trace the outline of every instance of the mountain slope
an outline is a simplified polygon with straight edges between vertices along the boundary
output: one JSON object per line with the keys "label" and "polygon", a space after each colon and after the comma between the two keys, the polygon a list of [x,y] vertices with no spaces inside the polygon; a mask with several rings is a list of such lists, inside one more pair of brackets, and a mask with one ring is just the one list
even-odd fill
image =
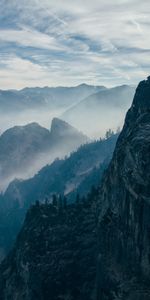
{"label": "mountain slope", "polygon": [[92,95],[87,98],[76,104],[65,112],[63,114],[61,118],[65,120],[77,128],[81,128],[87,134],[92,136],[96,136],[98,135],[103,136],[106,131],[110,128],[116,130],[118,126],[122,126],[127,109],[130,107],[133,97],[135,89],[136,88],[125,85],[101,91]]}
{"label": "mountain slope", "polygon": [[31,165],[34,170],[34,162],[40,154],[45,153],[49,149],[51,145],[50,140],[50,132],[36,123],[32,123],[25,126],[16,126],[10,129],[9,129],[0,136],[0,169],[1,189],[7,185],[12,179],[18,176],[22,176],[25,174],[30,174],[31,170]]}
{"label": "mountain slope", "polygon": [[1,190],[6,187],[9,182],[15,178],[24,178],[33,176],[38,170],[48,163],[50,163],[57,157],[62,157],[68,154],[75,149],[88,141],[87,137],[65,122],[58,119],[53,119],[51,127],[51,131],[47,130],[36,123],[32,123],[25,126],[16,126],[10,129],[9,129],[0,136],[0,170]]}
{"label": "mountain slope", "polygon": [[[51,164],[46,166],[42,169],[32,178],[24,181],[20,180],[16,180],[10,184],[4,195],[10,204],[11,203],[13,206],[13,202],[17,199],[17,195],[19,196],[18,201],[21,201],[21,207],[26,201],[30,206],[31,201],[39,200],[47,196],[50,198],[54,193],[59,194],[64,194],[68,196],[71,191],[76,189],[81,182],[92,172],[94,168],[98,168],[100,166],[105,163],[106,159],[110,160],[118,137],[118,133],[105,140],[102,140],[83,145],[75,152],[70,155],[70,157],[64,160],[58,160],[58,159]],[[72,190],[67,188],[72,185]]]}
{"label": "mountain slope", "polygon": [[6,253],[10,249],[17,234],[21,227],[27,210],[30,206],[38,200],[40,201],[51,200],[53,194],[67,195],[69,203],[70,202],[74,201],[78,191],[83,197],[88,193],[89,189],[92,185],[96,185],[100,182],[102,175],[108,164],[111,158],[118,135],[117,134],[112,136],[108,139],[86,144],[81,147],[75,152],[70,155],[70,157],[64,160],[55,160],[52,164],[45,167],[36,175],[32,178],[27,180],[16,180],[11,183],[4,194],[0,199],[0,246],[1,252]]}

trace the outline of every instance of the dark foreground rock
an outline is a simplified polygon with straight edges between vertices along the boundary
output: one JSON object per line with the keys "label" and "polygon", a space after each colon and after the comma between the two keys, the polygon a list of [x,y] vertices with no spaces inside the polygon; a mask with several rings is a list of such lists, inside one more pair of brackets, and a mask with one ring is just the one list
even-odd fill
{"label": "dark foreground rock", "polygon": [[99,262],[98,266],[99,270],[98,281],[98,299],[115,299],[132,300],[136,299],[141,300],[146,299],[150,299],[150,210],[150,77],[148,80],[141,82],[138,87],[131,108],[127,114],[123,130],[119,138],[113,158],[102,184],[99,201],[101,202],[101,209],[99,217]]}
{"label": "dark foreground rock", "polygon": [[89,300],[93,299],[93,288],[95,284],[96,272],[97,247],[96,242],[95,217],[94,212],[91,208],[91,199],[82,204],[78,203],[67,206],[59,203],[59,207],[49,204],[40,205],[38,204],[32,207],[27,214],[26,220],[17,240],[16,244],[13,250],[1,266],[0,289],[1,287],[0,299],[25,300],[55,300],[60,299],[85,300]]}

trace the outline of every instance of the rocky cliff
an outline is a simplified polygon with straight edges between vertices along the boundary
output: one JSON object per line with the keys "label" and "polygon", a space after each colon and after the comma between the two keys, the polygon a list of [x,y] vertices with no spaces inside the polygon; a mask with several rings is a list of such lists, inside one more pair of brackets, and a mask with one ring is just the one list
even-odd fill
{"label": "rocky cliff", "polygon": [[138,87],[131,107],[127,114],[124,127],[117,143],[116,149],[113,158],[101,187],[99,200],[101,209],[100,210],[98,231],[99,243],[98,284],[97,282],[98,294],[97,298],[100,300],[106,299],[110,300],[115,299],[131,300],[136,299],[141,300],[146,299],[150,299],[150,287],[149,283],[150,277],[150,224],[149,220],[150,216],[150,127],[150,77],[146,80],[141,82]]}

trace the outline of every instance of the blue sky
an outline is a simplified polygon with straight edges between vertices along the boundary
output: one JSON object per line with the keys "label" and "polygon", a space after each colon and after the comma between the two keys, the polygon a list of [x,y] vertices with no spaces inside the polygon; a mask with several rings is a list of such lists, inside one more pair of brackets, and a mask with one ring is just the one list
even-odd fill
{"label": "blue sky", "polygon": [[90,84],[112,86],[122,84],[136,84],[142,79],[149,75],[150,71],[150,0],[77,0],[0,0],[1,13],[0,14],[0,88],[4,89],[13,88],[19,89],[28,86],[53,86],[62,85],[67,86],[76,85],[84,82]]}

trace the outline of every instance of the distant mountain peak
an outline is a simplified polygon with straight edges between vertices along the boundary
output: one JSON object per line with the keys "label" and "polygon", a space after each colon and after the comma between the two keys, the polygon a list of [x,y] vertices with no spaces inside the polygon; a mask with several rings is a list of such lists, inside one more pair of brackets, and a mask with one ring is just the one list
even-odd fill
{"label": "distant mountain peak", "polygon": [[[77,135],[84,136],[84,134],[79,131],[75,128],[65,121],[61,119],[57,118],[53,118],[51,125],[51,132],[52,136],[57,137],[62,137],[68,135],[74,135],[72,136]],[[85,136],[87,140],[89,139]]]}
{"label": "distant mountain peak", "polygon": [[79,83],[79,87],[91,87],[91,85],[85,83],[81,83],[80,85]]}
{"label": "distant mountain peak", "polygon": [[105,86],[101,85],[100,86],[87,84],[88,83],[82,83],[78,85],[78,87],[87,88],[95,88],[95,89],[99,88],[100,90],[103,89],[107,89]]}
{"label": "distant mountain peak", "polygon": [[20,126],[18,125],[10,128],[5,131],[2,135],[4,137],[11,135],[11,134],[19,136],[20,135],[22,135],[22,133],[27,133],[27,135],[31,135],[34,132],[41,133],[39,132],[44,132],[48,134],[49,131],[48,130],[37,123],[35,122],[30,123],[25,125]]}
{"label": "distant mountain peak", "polygon": [[65,121],[59,118],[56,117],[52,119],[51,127],[51,131],[55,129],[60,129],[58,128],[63,129],[61,128],[66,129],[70,128],[75,129],[75,128]]}

